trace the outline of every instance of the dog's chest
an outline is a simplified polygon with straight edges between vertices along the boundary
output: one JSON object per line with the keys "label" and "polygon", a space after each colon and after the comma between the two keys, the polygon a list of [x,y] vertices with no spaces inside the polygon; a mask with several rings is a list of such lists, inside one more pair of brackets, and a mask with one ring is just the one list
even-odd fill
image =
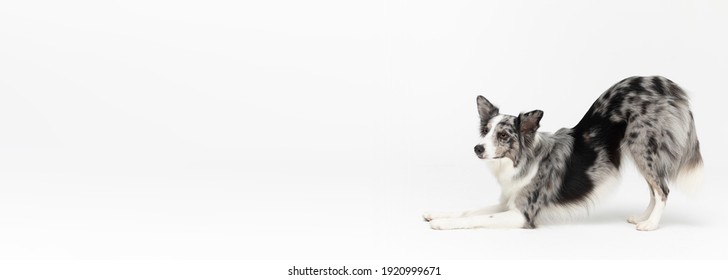
{"label": "dog's chest", "polygon": [[532,181],[536,174],[539,167],[535,165],[530,168],[526,174],[522,176],[518,176],[519,170],[513,167],[512,162],[505,160],[497,160],[489,163],[492,172],[501,186],[501,204],[506,205],[510,209],[515,209],[515,201],[520,191]]}

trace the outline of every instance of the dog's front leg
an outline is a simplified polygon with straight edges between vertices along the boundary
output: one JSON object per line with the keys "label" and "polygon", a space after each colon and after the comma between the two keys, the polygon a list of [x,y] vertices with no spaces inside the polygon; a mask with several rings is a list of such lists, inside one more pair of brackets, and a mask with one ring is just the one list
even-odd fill
{"label": "dog's front leg", "polygon": [[441,230],[461,229],[482,228],[520,228],[524,227],[526,220],[523,214],[518,209],[514,209],[503,212],[492,214],[481,215],[457,218],[443,219],[438,219],[430,221],[430,225],[432,229]]}
{"label": "dog's front leg", "polygon": [[482,208],[472,210],[463,212],[450,212],[426,213],[423,215],[423,219],[428,222],[433,220],[440,219],[448,219],[465,217],[482,215],[491,214],[502,212],[506,210],[505,206],[498,204]]}

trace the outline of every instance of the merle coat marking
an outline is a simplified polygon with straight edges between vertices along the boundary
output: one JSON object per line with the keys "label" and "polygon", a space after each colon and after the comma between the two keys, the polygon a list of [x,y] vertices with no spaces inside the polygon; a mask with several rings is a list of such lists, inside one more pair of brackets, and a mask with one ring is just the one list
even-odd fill
{"label": "merle coat marking", "polygon": [[516,227],[535,228],[543,214],[556,210],[583,206],[603,188],[619,176],[619,168],[624,157],[632,158],[650,188],[651,200],[643,214],[630,217],[628,221],[635,224],[638,230],[653,230],[657,228],[669,193],[668,182],[684,179],[698,179],[703,165],[693,118],[686,93],[673,82],[663,77],[630,77],[619,82],[604,92],[593,104],[578,124],[572,128],[563,128],[553,133],[536,132],[544,112],[536,110],[514,116],[500,114],[499,109],[482,96],[478,96],[477,103],[482,141],[473,149],[479,158],[486,159],[502,187],[500,203],[490,207],[462,213],[424,214],[433,229],[447,229],[489,227]]}

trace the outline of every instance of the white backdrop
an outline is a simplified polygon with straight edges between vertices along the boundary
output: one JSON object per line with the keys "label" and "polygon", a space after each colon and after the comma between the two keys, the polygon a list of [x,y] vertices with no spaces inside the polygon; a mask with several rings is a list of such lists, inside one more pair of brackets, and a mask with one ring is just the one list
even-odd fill
{"label": "white backdrop", "polygon": [[[0,8],[0,259],[333,259],[728,258],[728,219],[722,198],[728,193],[719,177],[723,173],[726,135],[722,115],[728,65],[728,3],[717,1],[264,1],[253,3],[234,1],[46,1],[1,2]],[[575,125],[598,95],[618,80],[634,75],[663,75],[685,87],[691,96],[707,172],[705,189],[694,199],[673,191],[660,230],[640,233],[624,219],[643,210],[648,200],[647,187],[632,169],[625,172],[623,184],[587,220],[571,225],[553,225],[534,230],[431,231],[419,215],[429,210],[462,210],[496,202],[497,184],[471,150],[478,137],[475,97],[482,93],[509,115],[536,108],[546,111],[540,127],[544,132]]]}

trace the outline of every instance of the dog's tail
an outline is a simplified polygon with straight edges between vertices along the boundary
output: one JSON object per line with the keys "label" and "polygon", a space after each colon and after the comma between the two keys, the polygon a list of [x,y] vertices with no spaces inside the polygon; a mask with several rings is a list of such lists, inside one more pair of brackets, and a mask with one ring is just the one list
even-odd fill
{"label": "dog's tail", "polygon": [[677,174],[671,181],[679,188],[685,191],[689,194],[695,194],[699,190],[703,183],[703,160],[700,151],[699,142],[696,134],[694,120],[691,112],[690,114],[690,126],[688,134],[688,142],[685,151],[677,169]]}

